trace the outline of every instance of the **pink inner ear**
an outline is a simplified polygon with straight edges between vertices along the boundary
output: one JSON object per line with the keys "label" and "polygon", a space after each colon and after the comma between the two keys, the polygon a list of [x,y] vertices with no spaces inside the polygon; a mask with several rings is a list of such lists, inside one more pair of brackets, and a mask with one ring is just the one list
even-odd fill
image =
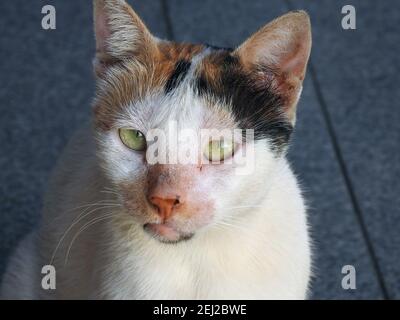
{"label": "pink inner ear", "polygon": [[296,42],[290,50],[290,51],[287,55],[282,57],[282,59],[279,63],[279,69],[283,71],[284,73],[289,74],[295,77],[301,81],[304,79],[304,73],[308,58],[308,50],[302,42],[303,39],[297,39]]}
{"label": "pink inner ear", "polygon": [[281,77],[280,81],[288,81],[292,84],[296,81],[302,81],[307,63],[311,47],[311,32],[309,19],[307,14],[303,12],[291,12],[273,21],[262,28],[248,39],[243,45],[239,47],[238,52],[245,64],[250,66],[259,64],[267,66],[276,71]]}
{"label": "pink inner ear", "polygon": [[107,18],[105,12],[101,9],[99,8],[95,11],[97,11],[95,15],[95,24],[96,46],[96,50],[99,52],[104,51],[106,50],[107,40],[111,35],[111,33],[109,29]]}

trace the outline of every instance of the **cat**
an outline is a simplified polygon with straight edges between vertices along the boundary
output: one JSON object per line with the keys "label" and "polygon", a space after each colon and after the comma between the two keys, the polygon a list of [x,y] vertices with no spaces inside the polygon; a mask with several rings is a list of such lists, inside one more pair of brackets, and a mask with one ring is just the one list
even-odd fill
{"label": "cat", "polygon": [[[33,299],[306,299],[308,295],[311,272],[311,242],[308,229],[305,203],[299,186],[286,158],[286,153],[296,118],[296,108],[301,92],[311,48],[311,29],[309,17],[304,11],[289,12],[263,27],[235,49],[219,48],[208,45],[179,43],[159,39],[153,36],[132,8],[124,0],[94,0],[96,51],[94,66],[97,87],[93,105],[93,121],[78,131],[69,142],[49,183],[40,226],[23,240],[10,260],[3,282],[1,293],[2,298]],[[210,141],[194,158],[220,160],[213,163],[200,161],[192,163],[150,163],[146,152],[152,145],[148,138],[152,129],[166,130],[172,122],[178,130],[189,128],[197,132],[207,128],[248,130],[253,133],[253,139]],[[236,171],[240,165],[234,161],[241,151],[253,151],[253,166],[243,175]],[[45,274],[41,268],[46,265],[55,266],[54,288],[42,288]],[[171,141],[163,141],[168,156],[174,147]]]}

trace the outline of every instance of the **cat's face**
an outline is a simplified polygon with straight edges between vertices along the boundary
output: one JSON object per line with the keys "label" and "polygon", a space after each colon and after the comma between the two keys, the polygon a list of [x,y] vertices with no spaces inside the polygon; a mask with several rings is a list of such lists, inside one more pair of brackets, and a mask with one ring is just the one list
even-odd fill
{"label": "cat's face", "polygon": [[262,29],[235,50],[213,48],[202,45],[178,44],[154,38],[137,16],[124,1],[114,0],[95,0],[95,20],[97,51],[95,66],[98,88],[94,105],[95,129],[99,144],[99,156],[107,177],[118,194],[125,213],[133,217],[133,221],[143,226],[143,230],[163,242],[176,242],[213,227],[222,226],[238,215],[250,214],[260,203],[270,188],[269,179],[274,173],[274,165],[284,154],[295,120],[295,108],[299,96],[311,45],[309,21],[305,13],[291,13],[276,20]]}

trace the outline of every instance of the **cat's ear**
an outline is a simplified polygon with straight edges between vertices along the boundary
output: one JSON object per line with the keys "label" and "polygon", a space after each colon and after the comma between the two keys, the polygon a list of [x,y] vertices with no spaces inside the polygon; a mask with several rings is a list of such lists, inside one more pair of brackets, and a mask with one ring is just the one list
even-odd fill
{"label": "cat's ear", "polygon": [[143,63],[152,59],[152,55],[157,48],[156,41],[142,21],[129,5],[123,0],[93,0],[94,10],[94,25],[96,41],[96,55],[94,63],[95,73],[100,76],[109,65],[127,58],[134,58]]}
{"label": "cat's ear", "polygon": [[311,48],[311,29],[309,15],[303,11],[295,11],[282,16],[276,19],[262,28],[243,43],[235,52],[239,57],[245,69],[251,73],[256,75],[255,81],[257,86],[272,85],[283,98],[285,111],[290,119],[294,124],[295,118],[295,110],[302,87],[302,83],[304,79]]}

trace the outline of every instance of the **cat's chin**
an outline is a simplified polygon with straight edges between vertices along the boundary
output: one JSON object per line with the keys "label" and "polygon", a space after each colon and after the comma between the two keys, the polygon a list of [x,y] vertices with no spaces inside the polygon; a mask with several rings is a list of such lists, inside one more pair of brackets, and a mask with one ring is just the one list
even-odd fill
{"label": "cat's chin", "polygon": [[192,238],[194,234],[193,233],[189,234],[183,234],[171,227],[164,224],[150,223],[146,223],[143,227],[145,231],[146,231],[152,236],[159,241],[165,243],[171,243],[169,244],[177,243],[182,241],[186,241]]}

